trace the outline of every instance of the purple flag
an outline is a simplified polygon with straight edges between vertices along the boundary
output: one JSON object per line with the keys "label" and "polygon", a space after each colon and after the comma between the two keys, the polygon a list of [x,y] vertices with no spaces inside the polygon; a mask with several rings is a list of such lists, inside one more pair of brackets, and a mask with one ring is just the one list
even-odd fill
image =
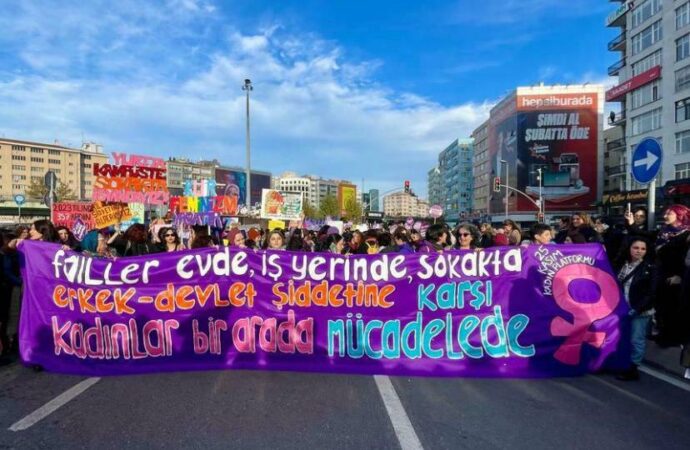
{"label": "purple flag", "polygon": [[601,245],[498,247],[480,251],[406,255],[394,254],[344,256],[273,251],[242,251],[236,248],[205,249],[110,260],[92,259],[43,242],[24,241],[21,246],[25,284],[20,327],[20,348],[23,361],[52,371],[88,375],[109,375],[166,371],[218,369],[250,369],[430,376],[533,377],[577,375],[603,368],[625,368],[629,362],[627,307]]}

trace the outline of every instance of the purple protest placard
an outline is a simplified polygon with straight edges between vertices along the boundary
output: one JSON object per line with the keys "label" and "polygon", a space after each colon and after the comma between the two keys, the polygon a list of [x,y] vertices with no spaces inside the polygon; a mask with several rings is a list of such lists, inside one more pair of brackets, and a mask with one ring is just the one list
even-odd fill
{"label": "purple protest placard", "polygon": [[20,353],[25,363],[42,365],[46,370],[87,375],[110,375],[167,371],[219,369],[250,369],[430,376],[524,377],[576,375],[604,368],[626,368],[629,361],[626,333],[628,309],[600,245],[576,245],[490,248],[482,251],[408,255],[394,254],[352,256],[229,249],[208,249],[107,260],[92,259],[44,242],[23,242],[25,287],[20,328]]}

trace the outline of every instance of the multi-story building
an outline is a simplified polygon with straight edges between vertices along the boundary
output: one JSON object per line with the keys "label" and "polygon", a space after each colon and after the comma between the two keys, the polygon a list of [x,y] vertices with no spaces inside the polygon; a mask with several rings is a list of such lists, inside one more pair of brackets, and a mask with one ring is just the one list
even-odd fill
{"label": "multi-story building", "polygon": [[108,158],[103,152],[102,146],[92,143],[84,143],[81,148],[71,148],[60,145],[16,140],[2,138],[0,142],[0,197],[4,200],[11,200],[15,194],[26,194],[32,180],[43,180],[47,171],[51,170],[57,175],[58,181],[65,184],[79,199],[90,201],[95,178],[92,167],[94,163],[104,164],[108,162]]}
{"label": "multi-story building", "polygon": [[440,168],[436,166],[428,171],[428,193],[429,203],[433,205],[443,205],[442,186],[442,181]]}
{"label": "multi-story building", "polygon": [[473,179],[472,175],[473,155],[473,139],[456,139],[445,149],[439,154],[438,161],[440,189],[440,200],[438,204],[442,206],[447,220],[456,221],[467,216],[472,208],[472,197]]}
{"label": "multi-story building", "polygon": [[290,172],[285,172],[280,177],[277,184],[278,189],[285,192],[302,193],[304,201],[309,202],[313,207],[312,194],[313,196],[312,187],[312,181],[309,177],[303,176],[299,177],[296,173]]}
{"label": "multi-story building", "polygon": [[629,170],[624,149],[624,129],[618,125],[604,130],[604,173],[605,175],[603,187],[603,194],[609,194],[615,192],[619,192],[626,191],[626,175]]}
{"label": "multi-story building", "polygon": [[[482,144],[474,164],[474,187],[482,193],[478,195],[480,202],[486,197],[486,211],[481,207],[481,215],[488,214],[493,221],[508,218],[519,221],[536,221],[542,204],[547,216],[566,215],[576,211],[593,211],[603,187],[603,144],[602,131],[604,98],[603,85],[561,85],[549,86],[541,85],[527,87],[519,87],[507,95],[492,108],[489,119],[473,133]],[[499,177],[502,185],[509,186],[493,193],[491,179]]]}
{"label": "multi-story building", "polygon": [[472,137],[474,141],[473,174],[473,200],[472,207],[474,217],[483,217],[488,215],[489,207],[490,190],[492,189],[490,177],[491,165],[489,156],[488,137],[488,122],[485,122],[473,131]]}
{"label": "multi-story building", "polygon": [[215,179],[215,172],[216,166],[220,164],[216,161],[203,161],[197,162],[184,158],[171,157],[166,161],[167,183],[168,189],[172,195],[181,195],[184,188],[184,181],[189,180],[198,181]]}
{"label": "multi-story building", "polygon": [[299,192],[304,193],[304,200],[309,202],[312,207],[316,209],[320,208],[321,203],[327,196],[338,197],[338,188],[341,184],[355,187],[356,198],[360,198],[359,187],[354,185],[346,180],[328,179],[315,175],[304,175],[300,176],[294,172],[286,172],[278,176],[272,178],[272,187],[286,192]]}
{"label": "multi-story building", "polygon": [[641,140],[648,137],[656,138],[662,145],[664,152],[660,173],[657,178],[657,185],[680,182],[674,180],[685,180],[690,184],[690,65],[690,1],[684,0],[629,0],[616,2],[621,5],[607,17],[606,24],[621,31],[608,44],[608,49],[621,54],[608,69],[609,76],[618,76],[620,83],[606,92],[606,101],[621,103],[620,112],[612,114],[608,119],[610,124],[620,126],[623,137],[608,149],[610,158],[616,153],[616,160],[621,162],[622,172],[616,174],[616,183],[622,190],[631,191],[645,187],[632,180],[630,164],[632,151]]}
{"label": "multi-story building", "polygon": [[370,189],[369,192],[370,205],[369,210],[373,212],[379,212],[380,210],[379,191],[378,189]]}
{"label": "multi-story building", "polygon": [[429,202],[420,199],[413,194],[402,192],[396,192],[383,197],[383,204],[385,216],[398,218],[413,217],[427,217],[429,210]]}

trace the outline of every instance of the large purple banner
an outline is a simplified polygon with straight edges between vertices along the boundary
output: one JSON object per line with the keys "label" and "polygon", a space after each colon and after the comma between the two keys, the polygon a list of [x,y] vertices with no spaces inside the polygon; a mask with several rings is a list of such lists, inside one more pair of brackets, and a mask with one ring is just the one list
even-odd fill
{"label": "large purple banner", "polygon": [[113,261],[94,259],[60,249],[57,245],[25,241],[21,246],[25,284],[20,327],[21,356],[26,364],[38,364],[51,371],[89,375],[110,375],[167,371],[223,369],[256,369],[429,376],[516,377],[569,376],[605,368],[624,369],[629,361],[626,333],[628,309],[600,245],[503,247],[474,252],[405,255],[391,254],[353,256],[227,249],[207,249],[120,259]]}

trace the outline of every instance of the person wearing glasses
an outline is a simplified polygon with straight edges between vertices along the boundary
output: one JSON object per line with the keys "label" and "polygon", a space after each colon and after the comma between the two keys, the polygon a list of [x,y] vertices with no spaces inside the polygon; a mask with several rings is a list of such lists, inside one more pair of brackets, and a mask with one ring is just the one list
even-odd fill
{"label": "person wearing glasses", "polygon": [[454,233],[456,240],[456,248],[460,250],[472,250],[478,247],[478,244],[480,240],[480,234],[479,230],[475,225],[468,223],[463,223],[455,229]]}
{"label": "person wearing glasses", "polygon": [[182,250],[186,249],[184,245],[181,241],[175,229],[171,227],[164,227],[159,230],[158,236],[162,247],[161,251],[166,252],[173,252]]}

